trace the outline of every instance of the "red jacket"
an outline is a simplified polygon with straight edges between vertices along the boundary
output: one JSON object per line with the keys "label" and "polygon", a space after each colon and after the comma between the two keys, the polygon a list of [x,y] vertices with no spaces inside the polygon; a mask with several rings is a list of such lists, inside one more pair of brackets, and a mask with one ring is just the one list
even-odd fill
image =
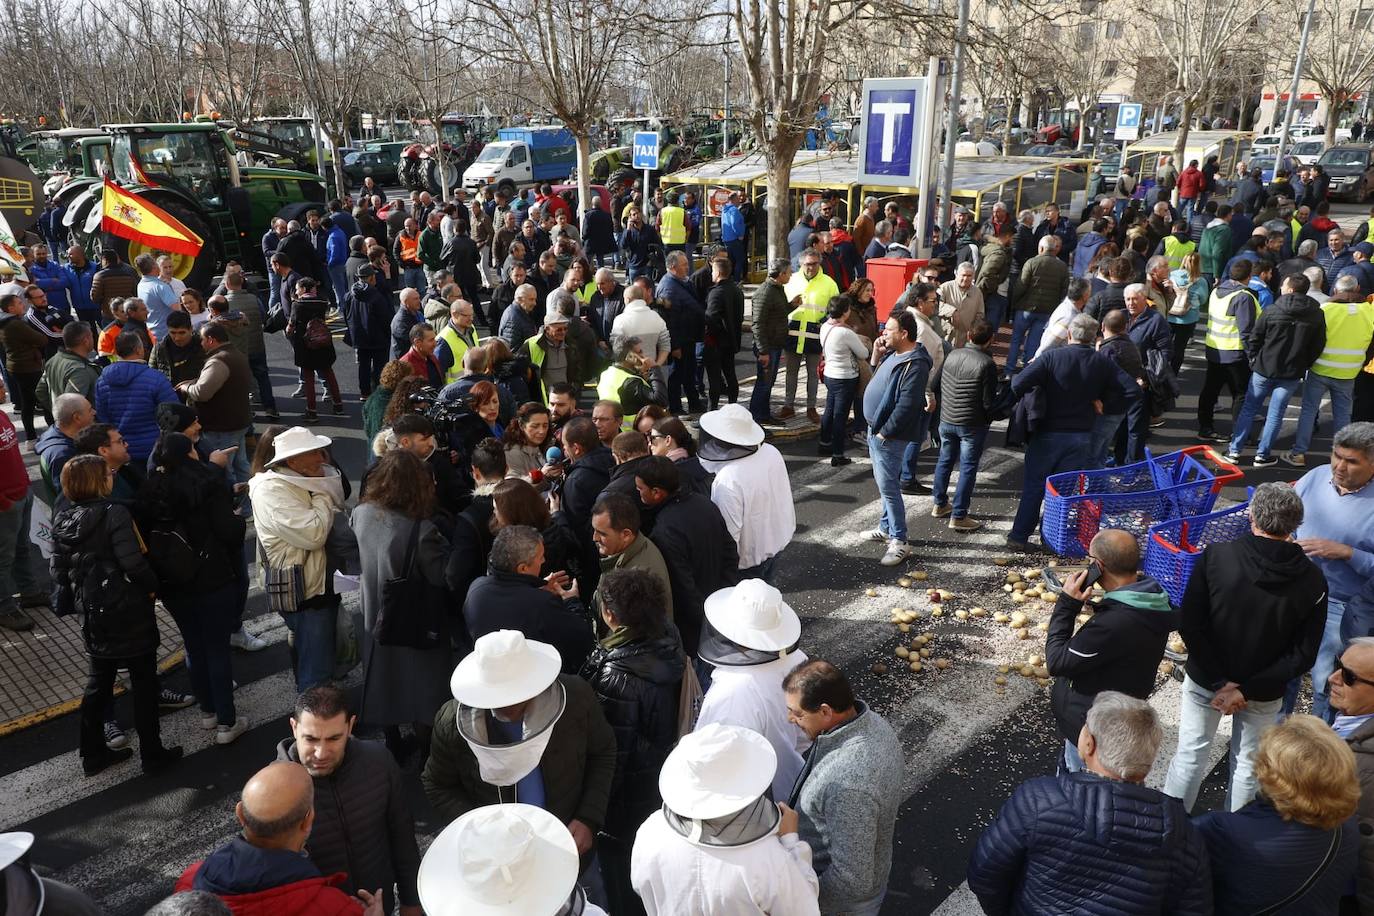
{"label": "red jacket", "polygon": [[413,346],[401,357],[400,361],[408,364],[416,377],[428,379],[429,384],[441,387],[444,383],[444,372],[441,366],[433,355],[429,356],[427,361]]}
{"label": "red jacket", "polygon": [[[360,901],[344,893],[337,887],[346,881],[345,873],[338,873],[331,876],[310,878],[251,893],[218,896],[236,916],[360,916],[364,911]],[[197,861],[184,872],[174,888],[177,893],[192,890],[196,874],[203,863]]]}
{"label": "red jacket", "polygon": [[1206,184],[1206,179],[1201,170],[1194,165],[1189,165],[1180,175],[1178,181],[1178,190],[1180,199],[1189,199],[1198,197]]}
{"label": "red jacket", "polygon": [[[23,456],[20,451],[18,436],[15,428],[7,415],[0,411],[0,511],[6,511],[22,500],[28,492],[30,482]],[[28,537],[27,532],[20,532],[20,537]]]}

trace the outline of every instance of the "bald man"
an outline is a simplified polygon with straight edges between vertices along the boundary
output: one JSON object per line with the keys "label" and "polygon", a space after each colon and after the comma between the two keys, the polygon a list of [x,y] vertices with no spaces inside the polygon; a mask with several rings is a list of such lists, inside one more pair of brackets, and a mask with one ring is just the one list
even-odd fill
{"label": "bald man", "polygon": [[[1136,537],[1125,530],[1109,529],[1099,531],[1090,544],[1088,569],[1074,573],[1065,581],[1051,617],[1046,642],[1046,664],[1055,681],[1052,691],[1052,706],[1065,747],[1063,765],[1067,771],[1081,771],[1084,765],[1077,749],[1077,739],[1096,694],[1106,690],[1118,691],[1140,699],[1148,699],[1169,633],[1179,625],[1179,613],[1171,608],[1167,595],[1153,578],[1138,575],[1140,553]],[[1093,593],[1093,580],[1104,590],[1103,599],[1087,622],[1074,634],[1075,619]]]}
{"label": "bald man", "polygon": [[383,896],[380,888],[371,893],[360,891],[356,900],[337,887],[344,882],[344,875],[324,876],[302,853],[314,822],[314,789],[311,777],[302,765],[290,762],[274,762],[256,773],[247,783],[234,812],[243,829],[242,835],[186,869],[176,885],[176,891],[202,890],[221,898],[234,913],[267,912],[309,916],[383,916]]}

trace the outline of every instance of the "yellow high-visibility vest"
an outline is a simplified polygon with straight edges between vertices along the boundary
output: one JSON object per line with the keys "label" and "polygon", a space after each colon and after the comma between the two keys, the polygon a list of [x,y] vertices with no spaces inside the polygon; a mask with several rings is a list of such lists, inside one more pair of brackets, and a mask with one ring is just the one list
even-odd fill
{"label": "yellow high-visibility vest", "polygon": [[1311,369],[1316,374],[1335,379],[1354,379],[1360,372],[1374,334],[1374,303],[1366,302],[1346,303],[1331,301],[1322,305],[1326,326],[1326,343],[1323,351]]}
{"label": "yellow high-visibility vest", "polygon": [[1249,300],[1249,306],[1242,302],[1237,307],[1255,307],[1255,296],[1249,289],[1240,288],[1223,297],[1214,291],[1209,298],[1208,311],[1208,326],[1205,341],[1205,346],[1221,351],[1242,351],[1244,347],[1235,314],[1227,314],[1232,299],[1238,295],[1245,295]]}
{"label": "yellow high-visibility vest", "polygon": [[[439,334],[439,339],[445,342],[453,356],[453,363],[445,372],[445,383],[450,384],[456,381],[462,374],[462,360],[469,347],[450,321]],[[478,346],[482,343],[475,326],[470,329],[474,342],[472,346]]]}
{"label": "yellow high-visibility vest", "polygon": [[680,206],[666,205],[659,211],[660,229],[660,236],[665,245],[685,244],[687,240],[686,213]]}
{"label": "yellow high-visibility vest", "polygon": [[1163,250],[1171,271],[1181,269],[1183,260],[1188,255],[1197,250],[1197,244],[1189,240],[1182,243],[1175,235],[1170,235],[1163,240]]}

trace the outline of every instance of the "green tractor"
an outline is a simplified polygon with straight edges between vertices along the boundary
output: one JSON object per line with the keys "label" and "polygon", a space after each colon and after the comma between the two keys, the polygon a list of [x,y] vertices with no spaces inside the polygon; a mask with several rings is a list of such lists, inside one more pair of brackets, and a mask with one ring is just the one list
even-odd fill
{"label": "green tractor", "polygon": [[[274,217],[303,220],[306,210],[322,208],[326,189],[317,174],[300,171],[239,165],[230,133],[214,123],[197,122],[177,124],[138,124],[104,125],[102,135],[81,139],[81,174],[72,176],[52,197],[67,209],[64,218],[76,241],[90,249],[98,246],[102,214],[103,176],[109,175],[128,192],[146,198],[182,222],[206,242],[198,256],[174,255],[174,274],[192,288],[205,289],[225,261],[234,259],[250,269],[265,270],[259,242]],[[103,240],[129,261],[152,249],[140,242],[114,237]]]}
{"label": "green tractor", "polygon": [[685,163],[690,151],[680,144],[675,129],[657,118],[641,117],[627,117],[612,119],[612,142],[619,144],[593,153],[591,160],[593,180],[614,188],[642,177],[642,171],[633,169],[631,152],[635,133],[643,131],[659,132],[659,166],[654,171],[653,178],[680,169]]}

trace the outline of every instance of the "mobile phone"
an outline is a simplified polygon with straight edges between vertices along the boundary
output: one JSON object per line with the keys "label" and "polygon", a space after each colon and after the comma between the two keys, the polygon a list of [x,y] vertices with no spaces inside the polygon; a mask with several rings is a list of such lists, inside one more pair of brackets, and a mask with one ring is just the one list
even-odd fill
{"label": "mobile phone", "polygon": [[1064,582],[1080,571],[1086,570],[1087,576],[1083,584],[1083,589],[1088,589],[1101,578],[1102,570],[1096,561],[1091,561],[1085,566],[1059,567],[1042,567],[1042,577],[1054,593],[1062,592]]}

